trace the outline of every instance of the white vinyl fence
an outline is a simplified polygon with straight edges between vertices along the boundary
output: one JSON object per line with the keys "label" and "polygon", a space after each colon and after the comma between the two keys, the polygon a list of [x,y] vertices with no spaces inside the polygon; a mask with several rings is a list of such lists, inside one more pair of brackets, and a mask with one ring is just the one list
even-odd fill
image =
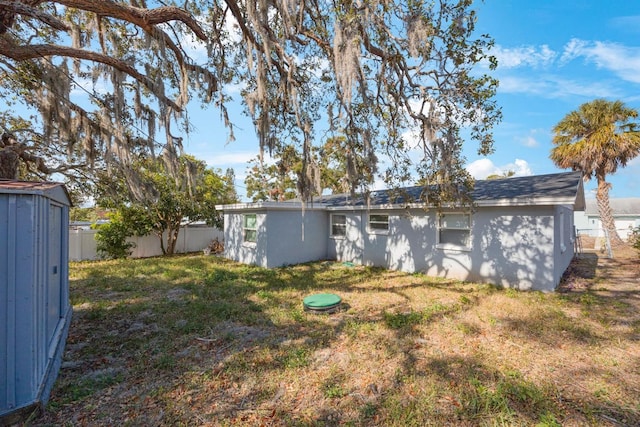
{"label": "white vinyl fence", "polygon": [[[216,238],[222,241],[224,236],[223,231],[215,227],[199,226],[187,226],[181,228],[176,245],[175,253],[184,253],[200,251],[207,247],[212,240]],[[94,260],[99,259],[96,248],[95,234],[98,230],[84,229],[69,229],[69,260],[73,261],[90,260]],[[162,255],[159,239],[156,235],[150,235],[142,237],[132,237],[127,240],[136,244],[132,251],[131,257],[138,258]]]}

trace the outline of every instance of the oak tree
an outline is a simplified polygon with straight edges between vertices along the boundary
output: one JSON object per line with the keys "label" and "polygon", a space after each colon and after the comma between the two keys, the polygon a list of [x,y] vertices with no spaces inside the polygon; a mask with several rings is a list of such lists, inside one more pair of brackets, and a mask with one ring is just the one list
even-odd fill
{"label": "oak tree", "polygon": [[[413,170],[453,198],[469,177],[462,165],[463,132],[477,142],[478,151],[484,155],[492,151],[491,127],[501,118],[493,97],[498,81],[474,68],[482,60],[494,68],[497,62],[488,54],[493,42],[489,36],[476,33],[473,0],[402,1],[380,0],[285,1],[251,0],[172,1],[0,0],[0,75],[3,99],[15,98],[41,112],[43,139],[55,138],[67,151],[85,159],[87,166],[102,158],[105,166],[125,176],[134,191],[140,183],[135,170],[130,167],[132,155],[142,150],[153,156],[162,153],[169,169],[176,172],[182,136],[190,128],[185,109],[192,96],[216,105],[233,138],[233,127],[226,110],[235,89],[240,88],[242,101],[256,128],[260,150],[269,150],[273,159],[282,156],[281,148],[294,143],[302,159],[297,188],[300,197],[308,199],[313,193],[319,166],[313,159],[314,146],[332,136],[344,136],[349,150],[346,155],[364,159],[374,172],[383,156],[388,167],[381,172],[390,185],[404,183]],[[81,81],[89,84],[91,96],[83,102],[72,96]],[[193,46],[207,53],[196,63]],[[360,177],[350,174],[348,181],[352,191]],[[160,143],[155,136],[158,128],[165,131]],[[407,153],[420,151],[418,161]],[[415,138],[405,137],[412,130]]]}

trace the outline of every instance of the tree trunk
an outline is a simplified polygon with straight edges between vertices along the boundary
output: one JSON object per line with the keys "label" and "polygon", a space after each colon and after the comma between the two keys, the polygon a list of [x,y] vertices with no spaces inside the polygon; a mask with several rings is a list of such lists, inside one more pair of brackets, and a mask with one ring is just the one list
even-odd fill
{"label": "tree trunk", "polygon": [[618,234],[617,232],[613,215],[609,201],[609,189],[611,185],[605,180],[604,174],[596,174],[597,182],[597,189],[596,196],[602,227],[607,231],[609,238],[612,247],[619,247],[625,244]]}
{"label": "tree trunk", "polygon": [[172,255],[175,253],[175,249],[180,229],[180,225],[178,224],[177,226],[172,228],[168,230],[167,239],[168,239],[167,246],[167,254]]}
{"label": "tree trunk", "polygon": [[164,243],[163,233],[164,232],[160,231],[156,233],[159,238],[161,250],[163,255],[166,255],[167,252],[166,251]]}
{"label": "tree trunk", "polygon": [[5,148],[0,150],[0,178],[9,179],[18,179],[19,161],[19,154],[9,148]]}

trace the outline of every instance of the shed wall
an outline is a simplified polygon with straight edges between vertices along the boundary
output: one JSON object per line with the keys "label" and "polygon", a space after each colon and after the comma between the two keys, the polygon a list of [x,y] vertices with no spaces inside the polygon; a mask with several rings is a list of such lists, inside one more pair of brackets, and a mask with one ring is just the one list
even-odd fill
{"label": "shed wall", "polygon": [[67,243],[68,207],[41,195],[13,193],[0,193],[0,424],[4,417],[21,408],[37,403],[46,403],[50,390],[57,375],[71,315],[68,290],[68,268]]}

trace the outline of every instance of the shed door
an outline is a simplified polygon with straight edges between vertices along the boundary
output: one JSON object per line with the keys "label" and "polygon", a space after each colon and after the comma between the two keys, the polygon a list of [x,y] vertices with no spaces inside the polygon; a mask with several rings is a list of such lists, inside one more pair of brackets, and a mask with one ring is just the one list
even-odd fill
{"label": "shed door", "polygon": [[61,252],[62,232],[62,208],[51,204],[49,212],[48,258],[47,308],[47,339],[51,340],[62,315],[62,295],[61,264],[62,256]]}

